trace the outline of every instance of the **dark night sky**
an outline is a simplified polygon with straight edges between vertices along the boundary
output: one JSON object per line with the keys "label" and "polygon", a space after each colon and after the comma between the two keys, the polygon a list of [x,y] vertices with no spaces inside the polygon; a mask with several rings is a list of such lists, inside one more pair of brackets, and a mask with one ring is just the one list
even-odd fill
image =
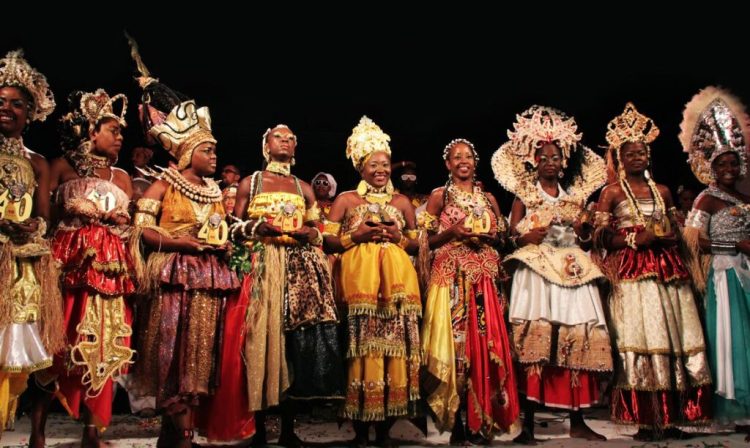
{"label": "dark night sky", "polygon": [[219,164],[238,163],[245,172],[260,168],[260,138],[266,127],[286,122],[299,137],[296,174],[306,180],[320,170],[334,173],[342,190],[352,188],[357,176],[344,154],[346,138],[363,113],[369,116],[392,137],[393,161],[409,159],[418,162],[421,188],[426,191],[444,182],[446,174],[441,159],[442,147],[453,138],[462,137],[474,142],[480,154],[479,178],[501,198],[507,213],[509,196],[500,192],[489,167],[490,156],[504,141],[516,114],[535,103],[556,107],[575,117],[588,147],[603,145],[606,122],[621,112],[626,101],[633,101],[641,112],[653,118],[662,131],[653,148],[656,179],[673,187],[692,178],[677,138],[683,105],[701,88],[710,84],[722,84],[746,101],[750,101],[750,84],[740,66],[745,65],[746,39],[727,24],[720,34],[712,34],[698,23],[683,21],[669,25],[683,27],[681,32],[667,31],[666,23],[658,20],[622,26],[606,21],[572,24],[556,18],[510,28],[514,19],[481,20],[482,11],[452,16],[426,24],[421,14],[354,16],[356,20],[305,19],[305,13],[294,15],[259,13],[259,17],[233,22],[212,19],[168,28],[140,23],[87,22],[38,30],[22,24],[0,27],[0,53],[22,47],[29,62],[47,76],[59,106],[47,122],[34,124],[26,137],[27,146],[50,157],[59,155],[55,124],[64,110],[68,92],[103,87],[111,94],[122,92],[129,96],[128,130],[121,160],[129,158],[129,148],[142,143],[135,112],[140,93],[132,78],[135,71],[122,30],[126,28],[138,41],[145,64],[162,82],[195,98],[199,105],[209,106],[219,144]]}

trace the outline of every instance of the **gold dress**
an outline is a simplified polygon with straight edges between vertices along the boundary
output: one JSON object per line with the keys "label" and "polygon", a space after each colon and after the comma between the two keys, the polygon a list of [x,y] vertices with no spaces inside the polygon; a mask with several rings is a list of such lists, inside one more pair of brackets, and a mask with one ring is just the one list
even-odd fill
{"label": "gold dress", "polygon": [[[16,245],[7,234],[0,232],[0,432],[13,422],[17,397],[25,390],[28,374],[52,366],[52,355],[63,346],[62,320],[60,294],[57,282],[59,272],[52,260],[49,244],[43,237],[47,226],[40,220],[39,230],[24,244]],[[22,142],[18,139],[7,139],[0,134],[0,219],[18,222],[24,222],[32,219],[33,199],[36,183],[34,171]],[[42,277],[53,281],[40,282]]]}
{"label": "gold dress", "polygon": [[[369,242],[358,244],[345,251],[341,257],[340,285],[342,298],[347,312],[347,327],[348,345],[346,354],[348,368],[346,398],[342,416],[355,420],[376,421],[412,414],[419,396],[419,370],[421,361],[418,319],[421,315],[421,302],[416,272],[406,252],[397,244]],[[405,228],[405,221],[402,212],[389,204],[366,203],[347,210],[340,231],[342,236],[353,232],[364,221],[368,221],[373,213],[389,216],[401,230]]]}

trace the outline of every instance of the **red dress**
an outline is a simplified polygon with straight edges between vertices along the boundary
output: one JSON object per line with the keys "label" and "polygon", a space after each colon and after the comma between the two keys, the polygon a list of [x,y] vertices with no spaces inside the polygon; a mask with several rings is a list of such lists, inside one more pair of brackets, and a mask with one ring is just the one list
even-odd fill
{"label": "red dress", "polygon": [[58,375],[59,389],[58,396],[72,417],[79,418],[81,404],[85,404],[93,416],[93,422],[100,428],[108,426],[111,419],[113,392],[113,377],[126,372],[134,354],[130,347],[132,309],[125,298],[136,290],[132,277],[133,265],[125,244],[128,227],[115,227],[92,222],[87,224],[75,215],[75,207],[70,207],[75,201],[90,201],[107,210],[118,209],[127,210],[128,196],[112,182],[96,178],[78,178],[65,183],[58,188],[58,202],[68,213],[59,225],[52,243],[53,256],[62,264],[62,288],[65,331],[70,349],[56,356],[53,371]]}

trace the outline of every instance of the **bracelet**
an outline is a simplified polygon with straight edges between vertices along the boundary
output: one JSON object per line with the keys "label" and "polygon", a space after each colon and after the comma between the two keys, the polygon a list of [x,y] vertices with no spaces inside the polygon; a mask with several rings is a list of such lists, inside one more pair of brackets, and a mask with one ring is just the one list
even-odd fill
{"label": "bracelet", "polygon": [[341,243],[345,250],[347,250],[356,245],[356,244],[352,239],[352,237],[350,233],[348,233],[340,238]]}
{"label": "bracelet", "polygon": [[411,240],[402,233],[400,238],[397,244],[403,249],[404,249],[405,251],[408,246],[410,241]]}
{"label": "bracelet", "polygon": [[637,251],[638,247],[636,243],[636,239],[637,233],[634,231],[627,233],[624,240],[627,246],[633,249]]}
{"label": "bracelet", "polygon": [[243,233],[245,233],[250,239],[254,239],[258,236],[256,236],[256,232],[259,226],[264,222],[266,222],[266,220],[264,216],[260,216],[256,221],[252,227],[249,236],[246,232],[246,226],[249,222],[244,225],[243,229]]}
{"label": "bracelet", "polygon": [[517,249],[519,248],[517,240],[519,239],[520,235],[514,235],[508,238],[510,245],[513,249]]}
{"label": "bracelet", "polygon": [[311,228],[316,232],[316,236],[309,241],[310,244],[317,246],[321,246],[323,243],[323,238],[322,234],[318,228],[316,227]]}
{"label": "bracelet", "polygon": [[714,255],[737,255],[736,244],[728,241],[720,241],[712,240],[711,243],[711,253]]}

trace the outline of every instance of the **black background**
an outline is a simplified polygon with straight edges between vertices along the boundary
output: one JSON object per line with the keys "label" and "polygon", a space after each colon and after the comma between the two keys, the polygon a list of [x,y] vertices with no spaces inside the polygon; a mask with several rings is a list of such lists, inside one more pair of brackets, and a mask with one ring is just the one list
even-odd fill
{"label": "black background", "polygon": [[[660,127],[661,135],[652,146],[655,178],[673,188],[679,183],[694,182],[677,139],[683,106],[700,88],[713,83],[725,86],[746,101],[750,101],[750,87],[747,82],[747,43],[741,18],[729,10],[711,10],[712,4],[685,20],[673,9],[656,15],[652,5],[620,4],[618,10],[575,12],[563,6],[531,5],[528,11],[488,9],[439,9],[403,11],[402,7],[365,4],[360,12],[337,6],[309,3],[304,8],[285,3],[252,13],[209,5],[175,14],[179,8],[157,12],[144,5],[135,13],[105,12],[122,3],[88,8],[85,17],[69,9],[59,13],[46,10],[54,18],[53,25],[42,25],[31,11],[6,13],[0,30],[0,53],[22,47],[30,63],[47,76],[59,106],[46,122],[33,124],[25,137],[27,146],[51,158],[60,154],[55,124],[67,107],[65,99],[71,90],[104,88],[111,94],[125,92],[130,100],[126,138],[120,165],[126,168],[131,147],[143,144],[135,109],[141,94],[133,79],[135,70],[123,32],[126,28],[138,41],[145,64],[164,83],[195,98],[198,104],[210,107],[219,150],[219,165],[237,163],[245,174],[261,166],[261,133],[278,123],[288,124],[299,137],[295,174],[308,181],[318,170],[334,173],[341,191],[353,187],[358,177],[344,154],[347,136],[364,113],[390,134],[394,160],[416,160],[420,173],[419,187],[425,192],[445,182],[446,172],[441,159],[443,146],[458,136],[473,141],[480,154],[479,178],[500,198],[506,213],[511,197],[495,183],[489,164],[492,153],[503,143],[516,115],[533,104],[553,106],[575,117],[589,147],[603,145],[606,124],[630,101]],[[165,164],[166,157],[160,153],[156,163]]]}

